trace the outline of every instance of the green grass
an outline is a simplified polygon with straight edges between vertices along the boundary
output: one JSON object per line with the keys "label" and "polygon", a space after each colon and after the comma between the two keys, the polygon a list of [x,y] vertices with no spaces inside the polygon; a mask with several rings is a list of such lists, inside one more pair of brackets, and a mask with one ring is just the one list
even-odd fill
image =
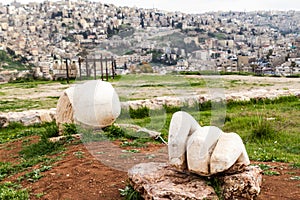
{"label": "green grass", "polygon": [[[244,142],[250,159],[260,161],[276,161],[283,162],[300,163],[300,137],[299,133],[300,127],[300,99],[291,95],[286,97],[280,97],[273,100],[267,99],[252,99],[249,101],[231,101],[227,103],[227,114],[223,128],[223,132],[235,132],[240,135]],[[151,110],[146,111],[147,116],[138,118],[129,117],[128,111],[124,110],[121,116],[117,119],[117,123],[128,123],[138,125],[156,131],[161,132],[164,139],[167,139],[170,120],[174,111],[184,110],[190,113],[198,122],[202,126],[211,125],[211,102],[207,104],[189,109],[185,107],[172,107],[164,106],[164,109],[155,111]],[[135,117],[139,112],[144,116],[145,109],[138,109]],[[131,145],[131,143],[126,143],[123,145]]]}
{"label": "green grass", "polygon": [[0,199],[3,200],[25,200],[29,199],[29,194],[27,190],[25,189],[21,189],[21,187],[20,185],[9,182],[5,182],[0,184]]}
{"label": "green grass", "polygon": [[15,70],[15,69],[20,71],[21,70],[26,70],[30,69],[30,67],[25,65],[21,62],[22,58],[22,57],[14,55],[14,56],[9,55],[9,54],[2,50],[0,50],[0,61],[1,63],[5,63],[8,65],[1,66],[5,69],[11,70]]}
{"label": "green grass", "polygon": [[[31,126],[26,127],[18,123],[11,123],[8,127],[0,129],[0,143],[5,143],[21,139],[22,139],[26,142],[22,143],[23,149],[19,152],[19,156],[15,159],[20,161],[16,164],[7,162],[0,162],[0,181],[7,177],[16,173],[21,172],[39,163],[44,163],[48,165],[58,159],[60,157],[54,158],[49,158],[46,156],[62,151],[64,146],[64,142],[56,143],[51,142],[47,139],[50,137],[57,136],[58,132],[55,122],[51,122],[53,123],[48,123]],[[35,143],[31,143],[25,141],[29,139],[28,136],[40,136],[41,139]]]}
{"label": "green grass", "polygon": [[34,109],[48,109],[56,107],[57,102],[57,98],[53,99],[52,97],[48,97],[48,98],[42,100],[40,99],[16,99],[18,98],[10,99],[0,100],[0,112],[11,112],[16,111],[14,112],[21,111],[22,111]]}
{"label": "green grass", "polygon": [[40,135],[45,135],[46,137],[50,137],[57,136],[58,134],[58,130],[56,126],[55,122],[40,124],[33,125],[29,126],[23,126],[21,123],[15,122],[9,124],[9,126],[4,128],[0,128],[0,144],[13,141],[17,139],[19,139],[23,138],[27,136]]}
{"label": "green grass", "polygon": [[124,197],[125,200],[141,200],[143,199],[140,194],[141,193],[139,193],[133,189],[133,187],[129,185],[128,185],[123,189],[119,189],[120,193],[120,195]]}

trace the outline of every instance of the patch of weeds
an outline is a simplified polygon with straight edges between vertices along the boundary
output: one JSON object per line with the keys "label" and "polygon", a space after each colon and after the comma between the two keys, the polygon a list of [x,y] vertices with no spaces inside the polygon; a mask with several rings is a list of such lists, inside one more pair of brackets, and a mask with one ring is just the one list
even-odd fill
{"label": "patch of weeds", "polygon": [[294,176],[289,178],[292,180],[296,180],[299,181],[300,180],[300,176]]}
{"label": "patch of weeds", "polygon": [[266,149],[262,148],[259,147],[259,148],[252,153],[254,154],[251,154],[250,159],[265,162],[287,162],[287,160],[283,158],[280,157],[277,152],[268,152]]}
{"label": "patch of weeds", "polygon": [[272,166],[264,164],[258,164],[259,167],[263,170],[267,170],[273,168]]}
{"label": "patch of weeds", "polygon": [[7,129],[20,129],[24,127],[24,125],[22,123],[18,122],[10,122],[8,126],[7,125]]}
{"label": "patch of weeds", "polygon": [[275,84],[270,84],[266,83],[268,84],[259,84],[259,86],[264,86],[262,87],[269,86],[273,86]]}
{"label": "patch of weeds", "polygon": [[59,130],[54,120],[53,122],[49,122],[44,124],[45,128],[44,128],[45,130],[43,136],[47,138],[55,137],[59,136]]}
{"label": "patch of weeds", "polygon": [[7,162],[0,162],[0,181],[2,180],[15,171],[15,170],[11,163]]}
{"label": "patch of weeds", "polygon": [[122,150],[122,152],[129,153],[140,153],[140,150],[136,149],[130,149],[128,150]]}
{"label": "patch of weeds", "polygon": [[263,116],[259,115],[255,117],[251,125],[252,129],[251,139],[265,140],[268,139],[274,139],[276,134],[275,134],[276,132],[274,128],[272,126],[270,121],[266,120]]}
{"label": "patch of weeds", "polygon": [[132,119],[142,119],[150,116],[149,111],[151,110],[148,107],[144,106],[136,109],[131,108],[133,107],[129,107],[129,114]]}
{"label": "patch of weeds", "polygon": [[146,143],[150,142],[154,143],[152,142],[157,142],[151,138],[147,137],[149,138],[138,138],[132,141],[127,141],[121,142],[123,143],[119,146],[124,147],[147,147],[147,144]]}
{"label": "patch of weeds", "polygon": [[73,155],[74,155],[79,159],[84,157],[84,152],[80,151],[76,151],[78,152],[74,152]]}
{"label": "patch of weeds", "polygon": [[[212,109],[212,103],[209,99],[209,101],[204,101],[206,102],[199,103],[199,111],[207,111]],[[213,103],[216,104],[217,104],[217,102]]]}
{"label": "patch of weeds", "polygon": [[81,136],[81,141],[84,143],[99,141],[106,141],[109,139],[102,133],[95,132],[92,130],[84,129],[83,128],[81,132],[80,130]]}
{"label": "patch of weeds", "polygon": [[221,181],[216,177],[205,177],[206,181],[206,182],[209,186],[213,187],[215,192],[220,200],[221,200],[225,199],[223,197],[223,192],[221,186]]}
{"label": "patch of weeds", "polygon": [[50,127],[54,127],[53,129],[55,129],[55,125],[56,127],[55,122],[40,124],[36,124],[29,126],[25,126],[18,122],[11,122],[8,127],[2,128],[0,128],[0,143],[4,143],[9,142],[16,139],[22,138],[28,136],[36,135],[40,135],[43,137],[49,137],[56,134],[56,131],[50,131],[49,129]]}
{"label": "patch of weeds", "polygon": [[10,182],[5,182],[7,183],[0,184],[0,199],[5,200],[9,200],[13,199],[18,200],[25,200],[29,199],[29,194],[27,190],[25,189],[21,189],[20,190],[21,186]]}
{"label": "patch of weeds", "polygon": [[36,193],[35,196],[39,199],[45,195],[45,193],[41,192],[43,193]]}
{"label": "patch of weeds", "polygon": [[124,197],[125,199],[126,200],[143,200],[143,199],[140,194],[139,192],[135,191],[133,187],[131,185],[127,185],[124,189],[119,189],[120,193],[120,195]]}
{"label": "patch of weeds", "polygon": [[69,135],[74,135],[78,133],[78,131],[76,125],[72,123],[67,123],[63,124],[63,134],[68,136]]}
{"label": "patch of weeds", "polygon": [[290,166],[295,169],[300,169],[300,163],[292,163]]}
{"label": "patch of weeds", "polygon": [[166,113],[171,113],[172,114],[178,111],[181,111],[181,108],[177,106],[175,106],[163,105],[163,107]]}
{"label": "patch of weeds", "polygon": [[269,170],[265,170],[264,172],[263,170],[263,174],[269,176],[276,176],[280,175],[280,173],[276,171]]}
{"label": "patch of weeds", "polygon": [[39,179],[43,177],[44,176],[40,173],[43,172],[50,170],[53,167],[51,166],[41,166],[43,167],[34,170],[30,172],[25,174],[24,177],[25,177],[27,181],[31,182],[35,182],[39,180]]}
{"label": "patch of weeds", "polygon": [[121,128],[117,126],[113,125],[103,128],[104,133],[108,136],[106,137],[113,138],[118,138],[125,137],[125,131]]}
{"label": "patch of weeds", "polygon": [[142,144],[136,140],[132,141],[125,141],[119,146],[124,147],[144,147],[147,145],[143,144]]}
{"label": "patch of weeds", "polygon": [[295,172],[288,172],[285,174],[289,174],[292,175],[297,173]]}
{"label": "patch of weeds", "polygon": [[59,97],[60,96],[49,96],[46,98],[53,99],[57,99],[58,101]]}
{"label": "patch of weeds", "polygon": [[22,157],[26,159],[41,156],[55,152],[61,151],[63,148],[62,149],[63,143],[61,142],[52,142],[50,141],[46,138],[42,137],[40,141],[37,143],[35,143],[25,147],[19,152]]}
{"label": "patch of weeds", "polygon": [[40,173],[39,169],[35,169],[37,170],[34,170],[30,172],[25,174],[25,177],[28,182],[35,182],[39,180],[39,179],[43,177],[44,176]]}
{"label": "patch of weeds", "polygon": [[22,146],[25,146],[29,144],[32,140],[31,138],[27,138],[23,140],[22,141]]}

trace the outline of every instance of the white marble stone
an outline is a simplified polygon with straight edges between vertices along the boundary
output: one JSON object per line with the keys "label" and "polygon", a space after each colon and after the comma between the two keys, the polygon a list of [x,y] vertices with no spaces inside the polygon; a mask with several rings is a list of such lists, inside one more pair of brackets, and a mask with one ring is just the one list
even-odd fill
{"label": "white marble stone", "polygon": [[219,128],[212,126],[204,126],[206,127],[201,127],[194,132],[189,138],[188,140],[186,149],[188,170],[195,173],[206,176],[211,174],[210,173],[210,162],[211,154],[218,140],[222,133],[222,132]]}
{"label": "white marble stone", "polygon": [[169,132],[169,137],[168,152],[170,165],[174,166],[182,170],[188,169],[189,171],[205,176],[209,176],[220,172],[224,172],[228,170],[232,173],[241,171],[246,166],[250,164],[250,161],[244,145],[239,135],[235,133],[225,133],[220,129],[218,127],[212,126],[201,127],[192,116],[185,112],[180,111],[173,114],[170,125]]}
{"label": "white marble stone", "polygon": [[82,124],[90,126],[98,127],[102,128],[111,125],[116,119],[120,115],[121,109],[119,98],[116,92],[110,83],[98,80],[94,80],[83,83],[76,85],[74,89],[73,101],[74,115],[75,121]]}
{"label": "white marble stone", "polygon": [[245,147],[239,135],[235,133],[223,133],[219,139],[213,152],[212,153],[210,163],[211,170],[211,174],[215,174],[227,170],[235,164],[235,163],[241,165],[249,165],[250,163]]}
{"label": "white marble stone", "polygon": [[169,160],[170,164],[175,166],[181,169],[185,169],[186,167],[186,147],[187,141],[189,136],[198,129],[201,128],[200,126],[192,116],[185,112],[180,111],[173,114],[170,124],[168,139],[168,148]]}

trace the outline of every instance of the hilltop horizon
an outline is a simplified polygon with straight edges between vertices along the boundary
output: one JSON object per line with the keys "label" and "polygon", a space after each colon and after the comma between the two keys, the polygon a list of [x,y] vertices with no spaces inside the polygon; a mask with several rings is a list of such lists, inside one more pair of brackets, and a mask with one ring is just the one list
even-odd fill
{"label": "hilltop horizon", "polygon": [[[175,11],[192,14],[197,14],[209,12],[226,12],[230,11],[235,12],[242,12],[265,11],[300,11],[300,5],[298,0],[288,0],[284,1],[280,0],[275,1],[269,0],[262,1],[256,0],[249,1],[243,0],[238,1],[234,0],[225,0],[221,1],[211,0],[202,0],[198,1],[194,0],[188,0],[182,1],[178,0],[170,3],[170,1],[164,0],[157,1],[153,0],[148,1],[138,0],[121,0],[123,1],[115,0],[93,0],[91,1],[100,2],[106,4],[112,4],[123,7],[125,6],[132,7],[136,7],[146,9],[150,9],[152,8],[170,12],[175,12]],[[9,4],[15,1],[24,4],[31,2],[42,2],[46,0],[9,0],[5,3]],[[52,1],[59,1],[57,0],[49,0]]]}

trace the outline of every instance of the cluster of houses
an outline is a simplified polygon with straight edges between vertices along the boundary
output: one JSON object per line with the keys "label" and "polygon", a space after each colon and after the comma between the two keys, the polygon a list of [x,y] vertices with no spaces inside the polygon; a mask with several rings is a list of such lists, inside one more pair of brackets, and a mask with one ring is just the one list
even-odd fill
{"label": "cluster of houses", "polygon": [[101,65],[83,61],[101,55],[113,57],[117,73],[136,73],[139,68],[146,65],[152,67],[152,71],[160,73],[171,71],[203,71],[246,72],[286,76],[295,74],[299,74],[300,68],[300,37],[299,33],[300,11],[213,12],[196,14],[162,11],[155,9],[146,9],[134,7],[118,7],[111,4],[83,0],[75,1],[64,0],[52,2],[47,0],[40,3],[34,3],[22,4],[16,1],[10,4],[0,3],[0,49],[8,52],[13,55],[22,57],[26,62],[36,66],[36,75],[50,78],[63,76],[68,67],[71,76],[82,72],[88,74],[88,68],[95,69],[100,69]]}

